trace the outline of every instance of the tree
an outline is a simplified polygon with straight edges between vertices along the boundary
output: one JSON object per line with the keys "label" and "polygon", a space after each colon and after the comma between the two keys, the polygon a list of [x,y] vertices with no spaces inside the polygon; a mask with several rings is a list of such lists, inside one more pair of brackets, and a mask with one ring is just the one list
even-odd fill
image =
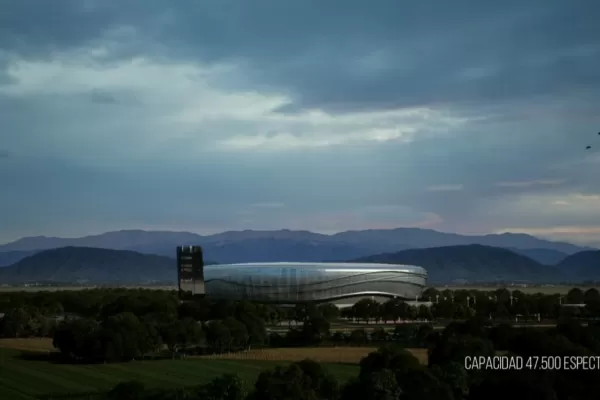
{"label": "tree", "polygon": [[32,316],[30,314],[25,308],[21,307],[12,310],[5,314],[3,318],[0,321],[0,336],[17,338],[27,336],[30,330],[29,322]]}
{"label": "tree", "polygon": [[381,307],[382,312],[385,320],[391,320],[395,322],[402,318],[406,318],[408,313],[407,309],[408,307],[405,302],[397,298],[393,298],[384,303]]}
{"label": "tree", "polygon": [[297,323],[299,323],[303,322],[307,317],[308,319],[308,310],[306,304],[298,303],[294,306],[292,317]]}
{"label": "tree", "polygon": [[441,335],[437,342],[428,350],[429,366],[446,364],[451,362],[464,363],[465,357],[490,357],[494,356],[494,352],[493,345],[486,339],[465,335],[452,335],[454,336]]}
{"label": "tree", "polygon": [[533,371],[513,371],[509,370],[505,371],[489,371],[482,380],[481,383],[473,385],[470,391],[469,400],[504,400],[517,396],[525,399],[554,400],[558,399],[554,391],[552,383],[547,379],[547,375],[537,373]]}
{"label": "tree", "polygon": [[417,346],[422,347],[427,347],[429,337],[434,331],[434,327],[430,324],[419,324],[416,334],[415,338]]}
{"label": "tree", "polygon": [[204,400],[241,400],[245,399],[247,394],[242,381],[237,375],[227,374],[223,376],[216,378],[208,384],[202,386],[194,393],[197,398]]}
{"label": "tree", "polygon": [[185,353],[189,348],[203,346],[205,342],[205,335],[203,330],[201,326],[198,322],[191,318],[186,318],[180,321],[179,320],[180,326],[178,333],[177,340],[179,344],[179,348],[183,349]]}
{"label": "tree", "polygon": [[162,339],[159,331],[154,321],[147,319],[143,319],[140,324],[139,345],[140,353],[144,356],[149,353],[159,350],[162,345]]}
{"label": "tree", "polygon": [[267,341],[267,333],[264,320],[263,320],[253,313],[246,312],[244,313],[238,313],[236,318],[245,325],[248,333],[248,349],[253,345],[261,345]]}
{"label": "tree", "polygon": [[379,327],[374,329],[371,335],[372,340],[378,342],[383,342],[387,341],[389,336],[385,329],[383,327]]}
{"label": "tree", "polygon": [[566,296],[566,300],[568,304],[583,304],[584,302],[584,293],[581,289],[577,288],[570,289]]}
{"label": "tree", "polygon": [[462,399],[467,397],[469,393],[469,378],[463,364],[452,361],[442,366],[438,365],[434,365],[430,372],[441,382],[447,385],[451,389],[456,400]]}
{"label": "tree", "polygon": [[453,318],[455,312],[455,308],[454,303],[447,301],[441,301],[440,303],[432,305],[431,309],[432,315],[433,313],[434,318],[448,319]]}
{"label": "tree", "polygon": [[352,307],[353,314],[360,320],[361,319],[368,323],[370,319],[375,318],[378,314],[379,308],[379,304],[375,300],[369,299],[362,299],[355,303]]}
{"label": "tree", "polygon": [[433,319],[433,315],[429,306],[425,305],[420,305],[418,309],[418,318],[425,321],[429,321]]}
{"label": "tree", "polygon": [[589,288],[584,294],[584,300],[585,304],[596,304],[600,303],[600,295],[599,291],[595,288]]}
{"label": "tree", "polygon": [[507,350],[510,348],[510,344],[515,334],[514,328],[508,324],[500,324],[491,328],[490,328],[488,336],[493,345],[496,350]]}
{"label": "tree", "polygon": [[451,389],[425,369],[411,353],[397,346],[387,346],[381,348],[361,360],[360,365],[360,372],[358,378],[349,385],[343,392],[342,400],[367,399],[430,399],[449,400],[453,399]]}
{"label": "tree", "polygon": [[340,317],[340,311],[338,307],[333,304],[329,303],[325,303],[325,304],[319,306],[318,309],[319,313],[328,321],[332,321]]}
{"label": "tree", "polygon": [[209,320],[221,320],[228,317],[235,315],[236,311],[236,305],[233,301],[223,300],[218,300],[210,306]]}
{"label": "tree", "polygon": [[304,323],[302,328],[302,332],[304,339],[304,344],[313,344],[321,342],[325,338],[329,336],[330,323],[323,316],[319,315],[315,315],[308,318]]}
{"label": "tree", "polygon": [[128,381],[117,384],[108,394],[108,399],[119,400],[135,400],[142,399],[145,391],[145,387],[143,383],[139,381],[134,380]]}
{"label": "tree", "polygon": [[373,373],[381,371],[385,369],[391,370],[395,373],[404,373],[409,370],[421,368],[422,367],[418,359],[410,352],[396,345],[386,345],[376,351],[369,354],[359,362],[360,367],[359,380],[369,376]]}
{"label": "tree", "polygon": [[321,365],[311,360],[306,360],[292,364],[285,368],[277,366],[274,370],[262,372],[257,379],[254,390],[249,399],[258,400],[278,400],[282,399],[291,400],[314,400],[318,399],[331,400],[338,398],[339,388],[337,381],[323,369]]}
{"label": "tree", "polygon": [[204,322],[208,320],[209,316],[209,308],[207,302],[204,300],[197,300],[199,299],[189,302],[185,302],[180,305],[178,309],[178,315],[180,319],[186,318],[190,318],[195,320]]}
{"label": "tree", "polygon": [[409,324],[405,323],[403,324],[399,324],[395,326],[393,333],[395,340],[403,345],[408,347],[413,345],[417,333],[418,325],[414,324]]}
{"label": "tree", "polygon": [[118,358],[124,360],[133,360],[141,355],[140,346],[140,338],[142,335],[142,327],[138,318],[130,312],[123,312],[107,318],[101,325],[104,330],[111,333],[111,334],[104,337],[111,341],[113,347]]}
{"label": "tree", "polygon": [[341,400],[400,400],[403,393],[397,380],[394,372],[388,369],[384,369],[370,374],[361,380],[356,379],[344,387],[342,391]]}
{"label": "tree", "polygon": [[64,355],[68,357],[81,359],[93,356],[91,352],[95,348],[94,343],[97,339],[100,326],[96,320],[82,318],[63,322],[58,326],[54,334],[53,341],[53,345]]}
{"label": "tree", "polygon": [[230,342],[228,348],[230,350],[237,350],[241,349],[246,348],[249,341],[249,335],[245,325],[241,322],[234,318],[230,317],[225,319],[222,323],[226,326],[230,333]]}
{"label": "tree", "polygon": [[430,288],[425,289],[421,297],[428,301],[435,302],[439,299],[440,294],[439,290],[430,287]]}
{"label": "tree", "polygon": [[408,370],[404,375],[400,376],[396,375],[403,393],[402,400],[420,400],[424,399],[431,400],[454,400],[453,392],[449,386],[437,378],[428,370],[424,368]]}
{"label": "tree", "polygon": [[228,327],[220,321],[212,321],[207,324],[206,329],[206,338],[209,346],[212,348],[213,352],[220,353],[226,350],[231,342],[231,333]]}
{"label": "tree", "polygon": [[368,340],[366,331],[363,329],[356,329],[351,332],[349,337],[349,341],[354,344],[365,344]]}

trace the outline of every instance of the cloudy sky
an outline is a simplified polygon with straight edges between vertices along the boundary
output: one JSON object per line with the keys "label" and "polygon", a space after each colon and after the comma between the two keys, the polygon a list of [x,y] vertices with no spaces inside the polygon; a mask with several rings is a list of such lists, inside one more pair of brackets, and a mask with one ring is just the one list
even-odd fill
{"label": "cloudy sky", "polygon": [[414,1],[364,0],[139,0],[3,0],[0,16],[0,243],[31,235],[77,236],[121,229],[186,230],[201,233],[243,229],[304,229],[327,233],[351,229],[417,227],[463,233],[518,232],[600,246],[600,3],[596,0]]}

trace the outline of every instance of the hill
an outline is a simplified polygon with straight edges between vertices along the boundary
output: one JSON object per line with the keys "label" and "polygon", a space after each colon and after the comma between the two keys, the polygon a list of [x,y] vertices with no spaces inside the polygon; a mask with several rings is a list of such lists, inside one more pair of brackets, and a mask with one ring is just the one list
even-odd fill
{"label": "hill", "polygon": [[[527,257],[506,249],[480,245],[467,245],[405,250],[398,252],[353,258],[354,262],[372,262],[420,265],[428,270],[429,282],[434,284],[449,283],[507,281],[524,281],[540,283],[547,283],[565,280],[587,280],[599,278],[598,270],[600,251],[585,251],[568,257],[556,267],[545,266]],[[41,251],[27,257],[12,265],[0,269],[0,283],[52,282],[75,282],[95,284],[141,284],[155,282],[176,282],[176,272],[173,258],[139,253],[127,250],[118,250],[83,247],[66,247]],[[278,239],[246,239],[242,243],[251,242],[253,248],[263,245],[265,249],[279,249],[280,253],[270,253],[271,259],[259,260],[267,262],[294,253],[300,258],[303,252],[334,258],[335,254],[327,253],[332,247],[319,248],[319,244],[313,243],[310,248],[302,242],[291,247],[285,247],[291,242],[277,243]],[[228,260],[227,251],[243,251],[248,247],[229,244],[220,248],[216,245],[212,254]],[[353,251],[339,247],[340,252]],[[243,258],[251,255],[237,253]]]}
{"label": "hill", "polygon": [[600,250],[596,250],[594,251],[583,251],[569,256],[556,265],[560,270],[577,280],[587,280],[600,281]]}
{"label": "hill", "polygon": [[155,282],[176,282],[176,269],[173,259],[161,256],[141,254],[136,252],[94,248],[78,247],[65,247],[56,249],[46,250],[27,257],[12,265],[0,269],[0,282],[9,284],[31,282],[74,282],[100,284],[109,284],[113,283],[126,284],[139,284]]}
{"label": "hill", "polygon": [[428,270],[429,284],[476,282],[511,281],[532,282],[556,282],[562,280],[562,275],[557,268],[543,265],[529,258],[506,249],[480,245],[450,246],[422,249],[413,249],[359,258],[351,261],[356,262],[396,263],[422,266]]}
{"label": "hill", "polygon": [[0,252],[0,267],[4,267],[15,263],[24,258],[34,254],[38,251],[35,250],[28,251],[16,251]]}
{"label": "hill", "polygon": [[349,231],[328,235],[304,231],[281,230],[273,231],[231,231],[205,236],[184,232],[125,230],[78,238],[36,237],[28,237],[0,246],[0,252],[24,252],[70,246],[104,248],[118,250],[130,250],[142,253],[173,257],[177,245],[198,244],[203,246],[207,257],[221,263],[273,261],[325,261],[344,260],[383,253],[389,253],[407,249],[476,244],[513,249],[526,250],[531,249],[540,256],[532,255],[533,258],[542,261],[553,258],[546,254],[542,256],[540,252],[546,250],[568,254],[572,254],[586,249],[569,243],[553,242],[522,234],[498,234],[479,236],[471,236],[440,232],[428,229],[408,228],[396,228],[398,229]]}
{"label": "hill", "polygon": [[557,250],[549,249],[529,249],[507,248],[514,252],[528,257],[542,264],[547,265],[556,265],[563,260],[568,256],[566,253]]}

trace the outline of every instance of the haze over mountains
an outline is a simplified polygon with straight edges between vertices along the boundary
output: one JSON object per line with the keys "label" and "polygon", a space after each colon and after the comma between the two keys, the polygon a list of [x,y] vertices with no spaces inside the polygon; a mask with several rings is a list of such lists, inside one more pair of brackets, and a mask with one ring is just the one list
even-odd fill
{"label": "haze over mountains", "polygon": [[[409,249],[398,252],[375,255],[346,261],[420,265],[428,270],[430,284],[514,282],[537,283],[581,282],[587,280],[600,280],[600,270],[597,266],[600,259],[600,251],[585,251],[569,256],[556,266],[543,265],[527,257],[503,248],[479,245],[460,245],[418,249]],[[117,250],[83,247],[63,247],[56,249],[44,250],[21,260],[13,265],[0,269],[0,283],[7,284],[37,283],[126,284],[175,283],[176,275],[174,259],[163,256],[144,254],[127,250]]]}
{"label": "haze over mountains", "polygon": [[204,236],[186,232],[127,230],[118,231],[78,238],[63,238],[38,236],[24,238],[0,246],[0,265],[8,265],[37,251],[68,246],[93,247],[120,250],[130,250],[142,253],[173,257],[176,246],[184,244],[198,244],[204,247],[207,258],[220,263],[286,261],[313,261],[346,260],[383,253],[394,252],[407,249],[476,244],[507,248],[531,257],[543,263],[558,262],[567,255],[589,249],[567,243],[544,240],[529,235],[508,233],[477,236],[469,236],[415,228],[399,228],[387,230],[346,231],[331,235],[327,235],[304,231],[279,230],[275,231],[232,231]]}
{"label": "haze over mountains", "polygon": [[176,282],[176,269],[172,258],[154,255],[142,254],[133,251],[115,250],[85,247],[63,247],[55,249],[44,250],[21,260],[13,265],[0,269],[0,282],[9,284],[31,282],[45,282],[111,284],[139,284],[157,282]]}
{"label": "haze over mountains", "polygon": [[203,246],[206,260],[222,263],[294,261],[346,261],[418,264],[428,270],[430,283],[513,281],[544,283],[600,279],[600,250],[591,250],[567,243],[549,241],[522,234],[496,234],[480,236],[468,236],[423,229],[399,228],[390,230],[347,231],[332,235],[319,234],[306,231],[235,231],[203,236],[187,232],[164,232],[133,230],[125,230],[78,238],[28,237],[0,246],[0,283],[14,283],[39,281],[105,283],[146,283],[160,281],[175,281],[174,255],[176,245],[199,244]]}
{"label": "haze over mountains", "polygon": [[423,266],[428,272],[428,281],[432,284],[455,282],[488,282],[501,281],[524,282],[538,282],[542,281],[548,283],[569,280],[570,276],[564,273],[556,266],[543,265],[525,256],[504,248],[485,246],[475,244],[471,245],[448,246],[422,249],[411,249],[398,252],[370,256],[357,259],[357,262],[393,263]]}

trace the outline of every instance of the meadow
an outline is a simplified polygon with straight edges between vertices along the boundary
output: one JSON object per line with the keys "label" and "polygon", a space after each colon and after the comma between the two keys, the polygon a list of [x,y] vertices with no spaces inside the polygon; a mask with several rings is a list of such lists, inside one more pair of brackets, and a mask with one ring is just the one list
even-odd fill
{"label": "meadow", "polygon": [[[291,362],[298,361],[308,358],[327,364],[329,363],[358,364],[361,359],[377,349],[376,347],[315,347],[311,348],[268,348],[228,354],[222,354],[211,356],[203,356],[204,358],[220,360],[283,361]],[[427,364],[427,349],[409,349],[423,364]]]}
{"label": "meadow", "polygon": [[[258,352],[248,352],[246,358],[238,357],[196,357],[180,360],[134,361],[126,363],[87,365],[53,364],[44,359],[44,354],[53,350],[49,339],[1,339],[0,344],[0,400],[17,400],[49,398],[76,398],[78,394],[91,394],[107,391],[120,382],[133,379],[141,381],[149,387],[181,387],[205,383],[226,373],[238,374],[250,389],[261,371],[318,354],[318,349],[306,349],[307,353],[303,354],[302,349],[280,349],[294,351],[275,356],[279,349],[275,349],[262,355]],[[341,356],[348,351],[340,347],[337,358],[329,352],[329,362],[325,362],[325,367],[342,382],[358,375],[358,365],[340,364],[351,360]],[[352,362],[357,363],[359,353],[364,354],[373,349],[364,348],[356,352]]]}

